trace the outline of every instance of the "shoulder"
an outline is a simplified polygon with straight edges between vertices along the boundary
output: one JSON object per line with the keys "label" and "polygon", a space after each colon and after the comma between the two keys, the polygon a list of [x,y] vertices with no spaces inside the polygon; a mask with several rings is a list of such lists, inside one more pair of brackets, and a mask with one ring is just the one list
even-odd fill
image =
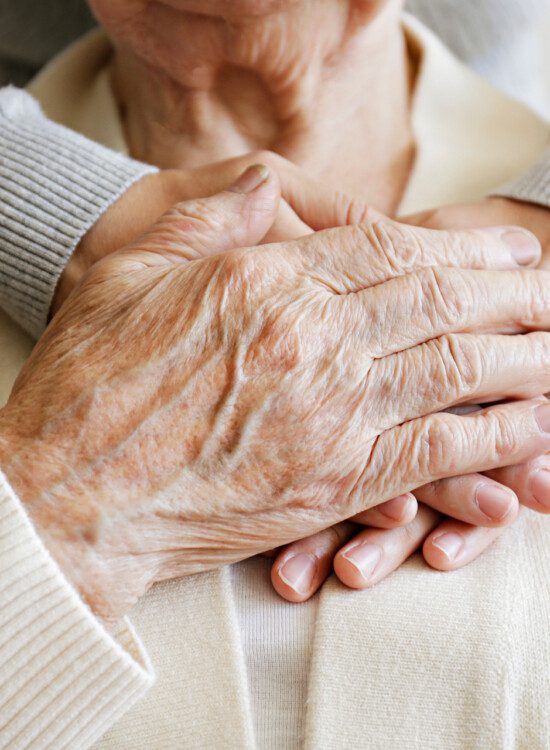
{"label": "shoulder", "polygon": [[123,152],[127,151],[118,109],[110,84],[110,69],[113,53],[113,48],[105,32],[100,29],[94,29],[58,55],[32,80],[27,89],[39,103],[48,118],[112,149]]}
{"label": "shoulder", "polygon": [[476,200],[500,185],[518,176],[539,159],[550,144],[550,125],[528,108],[504,94],[466,67],[451,54],[436,36],[418,21],[407,15],[403,22],[409,45],[419,62],[412,114],[413,126],[417,144],[417,163],[405,203],[405,213],[445,203]]}

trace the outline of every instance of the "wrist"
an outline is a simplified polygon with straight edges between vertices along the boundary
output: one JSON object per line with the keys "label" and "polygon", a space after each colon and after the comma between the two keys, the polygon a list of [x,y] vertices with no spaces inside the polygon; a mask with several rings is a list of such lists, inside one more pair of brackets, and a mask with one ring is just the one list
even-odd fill
{"label": "wrist", "polygon": [[[120,565],[124,565],[123,556],[105,544],[97,532],[99,521],[88,504],[85,511],[77,495],[72,499],[65,496],[56,485],[54,464],[60,459],[59,452],[44,444],[38,439],[21,435],[4,415],[5,410],[0,410],[0,468],[26,512],[37,534],[66,579],[98,618],[109,626],[123,617],[138,597],[133,590],[131,601],[121,588]],[[70,469],[67,455],[63,461]]]}
{"label": "wrist", "polygon": [[144,175],[130,186],[101,216],[82,238],[70,258],[58,281],[49,314],[53,316],[83,277],[96,262],[133,241],[148,229],[166,210],[179,201],[182,194],[182,173],[176,170],[166,170]]}

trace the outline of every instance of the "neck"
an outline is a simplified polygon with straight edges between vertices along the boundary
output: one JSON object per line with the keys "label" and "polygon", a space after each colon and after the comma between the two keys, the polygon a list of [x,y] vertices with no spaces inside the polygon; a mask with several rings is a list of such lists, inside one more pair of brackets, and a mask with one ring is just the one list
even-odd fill
{"label": "neck", "polygon": [[177,11],[154,3],[148,28],[167,29],[165,38],[149,39],[141,46],[133,36],[131,45],[119,40],[114,69],[115,88],[122,105],[127,135],[133,155],[165,168],[192,167],[259,149],[274,150],[337,188],[353,193],[386,213],[394,212],[406,182],[414,153],[409,121],[410,76],[405,43],[398,19],[399,5],[392,0],[377,14],[372,0],[341,2],[333,0],[303,0],[283,12],[231,22]]}

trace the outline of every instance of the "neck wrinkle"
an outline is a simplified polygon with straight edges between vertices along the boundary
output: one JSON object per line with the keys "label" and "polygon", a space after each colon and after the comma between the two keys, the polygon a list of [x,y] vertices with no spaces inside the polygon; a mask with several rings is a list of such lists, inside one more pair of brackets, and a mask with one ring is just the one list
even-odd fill
{"label": "neck wrinkle", "polygon": [[406,48],[399,22],[399,4],[393,0],[376,14],[368,3],[351,0],[346,4],[327,0],[308,1],[266,18],[247,19],[243,24],[232,24],[216,19],[189,17],[179,18],[183,53],[166,65],[153,67],[137,46],[118,46],[114,71],[115,90],[124,107],[126,132],[133,155],[164,167],[196,166],[263,148],[276,151],[321,177],[344,171],[351,176],[340,188],[355,191],[361,188],[361,174],[355,174],[354,154],[369,162],[362,175],[363,180],[399,183],[399,187],[384,185],[380,192],[402,190],[402,179],[395,180],[390,172],[405,158],[412,142],[408,118],[410,87]]}

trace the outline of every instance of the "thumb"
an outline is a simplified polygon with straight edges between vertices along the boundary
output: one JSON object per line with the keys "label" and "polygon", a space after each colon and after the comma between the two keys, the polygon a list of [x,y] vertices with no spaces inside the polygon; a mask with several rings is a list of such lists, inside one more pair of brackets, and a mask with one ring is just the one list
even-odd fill
{"label": "thumb", "polygon": [[283,197],[300,220],[312,230],[317,231],[354,224],[375,222],[386,218],[383,214],[376,210],[360,197],[353,196],[319,180],[311,177],[302,170],[294,165],[287,165],[284,170],[279,170]]}
{"label": "thumb", "polygon": [[276,174],[265,165],[256,164],[249,167],[225,190],[210,197],[193,199],[179,203],[168,211],[143,235],[125,248],[109,257],[114,261],[122,256],[143,265],[152,266],[183,262],[214,255],[236,248],[259,244],[274,222],[280,202],[280,185]]}
{"label": "thumb", "polygon": [[[278,219],[269,236],[269,241],[278,241],[299,237],[311,232],[353,224],[377,221],[386,217],[369,205],[363,198],[350,195],[310,174],[304,169],[278,154],[267,152],[261,152],[255,157],[268,163],[278,174],[281,185],[281,192],[284,199]],[[241,165],[244,159],[251,158],[249,156],[230,159],[215,166],[218,175],[231,171]],[[211,166],[193,176],[211,183],[213,177]]]}

